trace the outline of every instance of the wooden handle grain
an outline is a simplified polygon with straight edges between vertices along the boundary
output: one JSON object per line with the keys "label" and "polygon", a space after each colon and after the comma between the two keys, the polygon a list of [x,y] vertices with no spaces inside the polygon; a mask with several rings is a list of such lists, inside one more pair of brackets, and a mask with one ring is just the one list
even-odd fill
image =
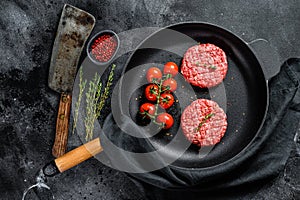
{"label": "wooden handle grain", "polygon": [[100,143],[100,139],[98,138],[97,138],[73,150],[54,160],[57,167],[60,172],[63,172],[77,165],[86,160],[99,153],[103,150]]}
{"label": "wooden handle grain", "polygon": [[54,144],[52,149],[52,153],[54,157],[59,157],[63,155],[66,151],[68,135],[69,120],[70,114],[71,101],[72,101],[71,95],[69,94],[62,93],[61,95],[58,112],[56,124],[56,132]]}

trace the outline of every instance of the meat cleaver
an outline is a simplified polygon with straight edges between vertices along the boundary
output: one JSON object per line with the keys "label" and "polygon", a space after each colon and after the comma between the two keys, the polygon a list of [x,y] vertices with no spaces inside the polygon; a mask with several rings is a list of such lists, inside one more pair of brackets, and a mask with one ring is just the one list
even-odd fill
{"label": "meat cleaver", "polygon": [[81,53],[86,41],[90,34],[95,24],[95,18],[90,14],[71,5],[65,4],[62,13],[59,23],[57,33],[53,47],[49,71],[48,84],[50,88],[57,92],[61,93],[56,124],[56,134],[52,152],[53,156],[59,157],[65,153],[67,144],[71,100],[72,100],[71,94],[79,60]]}

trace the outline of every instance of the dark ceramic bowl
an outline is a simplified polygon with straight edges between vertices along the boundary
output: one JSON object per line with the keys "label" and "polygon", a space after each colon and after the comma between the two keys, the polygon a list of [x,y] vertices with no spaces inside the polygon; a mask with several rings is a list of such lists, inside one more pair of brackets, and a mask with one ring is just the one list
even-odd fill
{"label": "dark ceramic bowl", "polygon": [[[120,41],[118,36],[114,31],[108,30],[104,30],[99,32],[92,37],[88,43],[87,48],[87,54],[90,60],[97,65],[106,65],[110,63],[116,54],[119,48]],[[92,45],[95,41],[98,38],[103,35],[109,35],[115,39],[117,43],[117,45],[114,52],[109,60],[105,62],[102,62],[96,59],[94,55],[93,56],[91,52],[92,50]]]}

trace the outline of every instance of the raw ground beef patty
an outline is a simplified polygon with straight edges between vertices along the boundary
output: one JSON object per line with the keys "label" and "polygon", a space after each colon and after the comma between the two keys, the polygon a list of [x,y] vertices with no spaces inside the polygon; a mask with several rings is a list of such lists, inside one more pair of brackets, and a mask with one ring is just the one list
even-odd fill
{"label": "raw ground beef patty", "polygon": [[181,119],[181,127],[186,138],[191,142],[199,146],[209,146],[214,145],[219,142],[224,135],[226,131],[227,127],[227,117],[225,113],[221,107],[215,102],[210,100],[204,99],[199,99],[194,101],[187,107],[185,109],[182,114]]}
{"label": "raw ground beef patty", "polygon": [[198,86],[202,88],[209,88],[217,85],[221,83],[225,77],[228,69],[228,65],[225,52],[220,48],[212,44],[206,43],[208,44],[201,44],[190,47],[186,52],[183,58],[181,68],[181,72],[187,81],[193,85]]}

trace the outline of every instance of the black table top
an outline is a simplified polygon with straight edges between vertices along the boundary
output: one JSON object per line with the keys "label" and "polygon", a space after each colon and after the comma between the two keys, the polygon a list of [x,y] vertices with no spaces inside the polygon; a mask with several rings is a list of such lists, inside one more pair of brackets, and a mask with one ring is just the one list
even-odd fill
{"label": "black table top", "polygon": [[[54,139],[56,115],[58,105],[59,95],[48,88],[47,83],[48,73],[53,42],[55,37],[57,26],[64,3],[68,3],[87,11],[95,16],[97,23],[94,31],[109,29],[119,32],[142,27],[161,27],[179,22],[190,21],[200,21],[207,22],[222,26],[249,42],[258,38],[267,39],[278,53],[281,62],[291,57],[300,57],[300,42],[299,38],[300,28],[300,2],[291,0],[249,1],[228,1],[224,0],[214,1],[203,0],[195,1],[174,0],[162,1],[155,0],[149,1],[130,0],[126,1],[109,0],[97,1],[61,0],[55,1],[45,0],[41,1],[27,0],[1,0],[0,5],[0,89],[1,93],[0,98],[0,199],[21,199],[24,189],[33,184],[36,172],[46,163],[53,159],[51,150]],[[143,192],[137,191],[133,182],[121,172],[109,168],[94,159],[90,159],[78,166],[49,180],[48,183],[56,199],[144,199]],[[279,176],[256,192],[249,192],[244,199],[300,199],[300,175],[299,171],[300,159],[295,152],[300,149],[295,147],[289,159],[285,170],[281,172]],[[76,135],[70,135],[68,148],[72,149],[80,145],[80,141]]]}

